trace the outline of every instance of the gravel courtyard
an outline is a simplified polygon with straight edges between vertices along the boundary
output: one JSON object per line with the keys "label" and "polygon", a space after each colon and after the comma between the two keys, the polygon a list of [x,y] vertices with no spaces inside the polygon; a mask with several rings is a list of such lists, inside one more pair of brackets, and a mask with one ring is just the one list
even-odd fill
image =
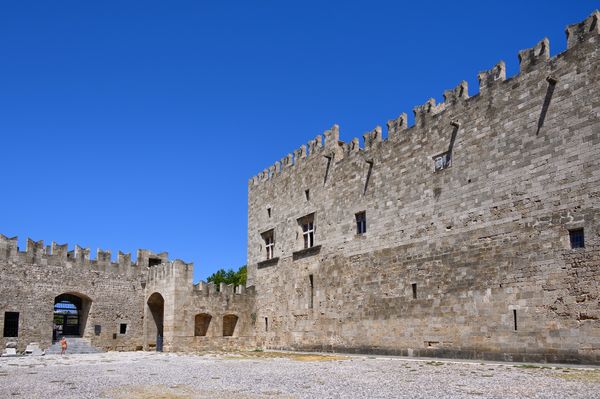
{"label": "gravel courtyard", "polygon": [[580,368],[542,368],[538,366],[406,359],[383,357],[310,355],[266,352],[197,355],[142,352],[111,352],[102,354],[7,358],[0,358],[0,398],[103,398],[120,399],[271,398],[559,398],[600,398],[600,370]]}

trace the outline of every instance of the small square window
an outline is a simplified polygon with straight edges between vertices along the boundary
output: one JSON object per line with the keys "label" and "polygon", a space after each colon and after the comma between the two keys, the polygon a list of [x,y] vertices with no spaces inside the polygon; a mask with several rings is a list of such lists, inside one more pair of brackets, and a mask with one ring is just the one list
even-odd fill
{"label": "small square window", "polygon": [[572,249],[580,248],[584,248],[585,247],[584,236],[584,228],[580,228],[578,229],[569,230],[570,244]]}
{"label": "small square window", "polygon": [[261,234],[265,244],[266,257],[266,260],[272,259],[274,256],[274,230],[270,230],[268,231]]}
{"label": "small square window", "polygon": [[357,232],[358,235],[362,235],[366,233],[367,229],[366,218],[366,212],[362,211],[364,212],[360,212],[355,215],[356,220]]}
{"label": "small square window", "polygon": [[126,334],[127,328],[127,324],[125,323],[121,323],[120,326],[120,331],[119,329],[120,334]]}
{"label": "small square window", "polygon": [[451,166],[451,159],[449,151],[444,153],[440,154],[433,157],[434,163],[434,171],[440,171],[447,168]]}

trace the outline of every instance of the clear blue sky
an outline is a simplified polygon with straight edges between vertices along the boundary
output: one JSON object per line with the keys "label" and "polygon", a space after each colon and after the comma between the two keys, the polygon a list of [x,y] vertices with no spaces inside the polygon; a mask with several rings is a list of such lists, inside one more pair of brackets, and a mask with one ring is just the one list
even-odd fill
{"label": "clear blue sky", "polygon": [[195,262],[195,279],[205,278],[218,268],[235,268],[246,263],[248,179],[337,122],[341,127],[341,139],[348,140],[406,111],[412,119],[412,108],[432,97],[441,102],[443,91],[467,79],[471,94],[477,93],[477,73],[505,59],[509,76],[518,72],[517,50],[530,47],[545,36],[550,38],[552,55],[565,50],[565,25],[583,20],[599,5],[594,1],[413,2],[409,5],[396,1],[96,1],[3,1],[0,10],[0,125],[3,168],[0,201],[0,233],[19,236],[20,248],[24,249],[26,237],[79,245],[107,249],[134,252],[138,248],[169,252],[171,257]]}

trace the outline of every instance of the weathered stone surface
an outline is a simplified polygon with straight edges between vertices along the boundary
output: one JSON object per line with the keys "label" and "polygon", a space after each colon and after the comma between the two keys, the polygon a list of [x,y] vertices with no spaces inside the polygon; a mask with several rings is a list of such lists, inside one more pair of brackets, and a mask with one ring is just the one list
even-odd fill
{"label": "weathered stone surface", "polygon": [[[469,98],[465,83],[445,93],[445,102],[437,105],[433,99],[415,109],[415,125],[398,133],[405,120],[389,122],[390,138],[375,146],[368,133],[364,151],[354,143],[342,146],[346,153],[329,163],[323,156],[310,156],[273,179],[249,187],[248,258],[250,284],[256,285],[257,320],[269,320],[269,328],[255,329],[258,342],[269,348],[345,351],[508,360],[586,362],[600,363],[600,61],[600,44],[595,13],[583,23],[569,27],[569,50],[549,59],[549,42],[545,39],[532,49],[520,51],[521,73],[506,80],[504,62],[480,76],[480,94]],[[314,213],[316,253],[310,256],[293,256],[304,244],[297,219]],[[276,265],[258,269],[266,254],[261,233],[274,228]],[[570,250],[569,229],[585,228],[585,248]],[[451,166],[434,173],[434,155],[450,153]],[[356,235],[355,213],[366,211],[367,234]]]}
{"label": "weathered stone surface", "polygon": [[[388,123],[389,137],[384,141],[380,126],[364,135],[364,150],[356,138],[347,144],[341,142],[337,124],[248,180],[248,288],[192,282],[193,264],[168,260],[168,254],[139,250],[134,264],[129,254],[118,253],[118,262],[112,262],[111,252],[98,250],[94,261],[88,249],[28,240],[25,252],[19,251],[16,238],[0,237],[0,326],[5,327],[8,312],[19,312],[18,337],[0,337],[9,351],[36,340],[44,350],[51,344],[54,299],[64,293],[80,298],[85,316],[81,336],[102,349],[123,350],[163,348],[168,351],[219,349],[280,348],[498,360],[600,363],[600,34],[597,11],[581,23],[568,26],[568,50],[550,59],[547,39],[520,53],[520,74],[507,79],[504,62],[479,75],[480,93],[469,98],[466,81],[445,92],[443,104],[432,99],[415,109],[415,126],[407,127],[406,113]],[[585,229],[585,248],[571,249],[569,235],[573,229]],[[264,237],[275,237],[274,251],[267,258]],[[305,249],[303,229],[314,235],[314,246]],[[357,234],[364,213],[366,217],[366,233]]]}

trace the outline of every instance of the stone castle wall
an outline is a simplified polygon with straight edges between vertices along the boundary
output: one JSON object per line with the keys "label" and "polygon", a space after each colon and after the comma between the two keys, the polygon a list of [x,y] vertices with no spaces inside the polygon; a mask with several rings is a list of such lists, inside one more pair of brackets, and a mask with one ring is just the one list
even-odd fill
{"label": "stone castle wall", "polygon": [[[408,128],[406,114],[388,123],[388,138],[383,141],[381,127],[365,134],[363,149],[358,139],[341,143],[337,125],[295,151],[249,181],[248,248],[249,283],[256,286],[256,319],[265,326],[256,328],[257,340],[271,348],[329,350],[535,361],[600,362],[600,38],[597,11],[584,21],[567,28],[568,50],[550,59],[548,39],[519,53],[520,74],[507,79],[503,62],[479,75],[479,94],[469,97],[466,81],[444,93],[445,102],[437,105],[433,99],[414,109],[415,125]],[[298,219],[313,214],[315,229],[315,247],[303,251],[302,231]],[[584,228],[585,248],[570,249],[569,230]],[[357,235],[355,214],[365,211],[367,223],[367,234]],[[274,233],[274,259],[266,260],[265,235]],[[436,172],[435,161],[443,153],[450,166]]]}
{"label": "stone castle wall", "polygon": [[[255,349],[256,345],[254,334],[255,317],[253,317],[255,292],[253,287],[235,286],[222,284],[218,287],[211,283],[201,282],[193,285],[193,265],[178,261],[162,264],[150,270],[146,290],[146,317],[147,325],[145,334],[146,348],[151,349],[155,343],[156,326],[152,321],[148,305],[150,297],[158,292],[165,300],[164,341],[164,349],[168,351],[191,351]],[[231,336],[225,336],[224,324],[236,319]],[[203,329],[199,324],[205,324]]]}
{"label": "stone castle wall", "polygon": [[[138,251],[138,263],[132,263],[130,255],[119,252],[118,262],[111,262],[111,252],[98,250],[96,260],[90,260],[90,251],[86,248],[76,247],[75,251],[67,252],[67,244],[44,247],[43,242],[28,240],[26,252],[20,252],[17,246],[17,238],[8,238],[0,235],[0,326],[4,326],[5,312],[19,312],[19,325],[18,338],[0,336],[0,346],[9,341],[18,341],[19,351],[32,342],[39,342],[42,349],[51,346],[53,335],[53,317],[55,298],[62,294],[73,294],[83,300],[84,326],[81,336],[89,339],[94,346],[105,349],[120,350],[134,350],[142,347],[142,324],[144,292],[143,284],[145,280],[149,251]],[[120,333],[120,324],[127,324],[125,335]],[[96,334],[95,326],[100,326],[100,333]]]}

